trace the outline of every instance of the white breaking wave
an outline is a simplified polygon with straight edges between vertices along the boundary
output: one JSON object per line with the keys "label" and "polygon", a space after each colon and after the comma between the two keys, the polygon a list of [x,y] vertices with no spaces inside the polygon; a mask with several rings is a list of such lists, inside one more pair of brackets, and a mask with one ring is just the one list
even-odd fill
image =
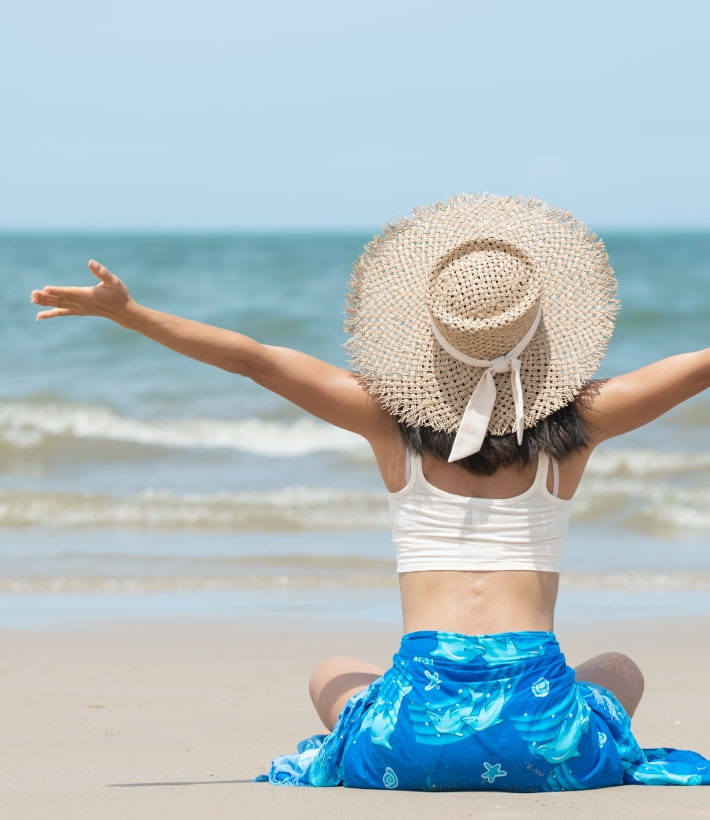
{"label": "white breaking wave", "polygon": [[[0,402],[0,441],[15,448],[38,448],[49,438],[63,438],[69,440],[91,440],[183,449],[194,448],[226,448],[264,456],[299,457],[321,452],[337,452],[369,456],[369,448],[359,436],[310,417],[302,417],[290,422],[273,421],[254,417],[234,420],[199,418],[175,419],[141,419],[123,416],[102,407],[54,403]],[[692,452],[604,447],[595,452],[587,468],[587,476],[594,478],[671,478],[710,472],[710,452]]]}
{"label": "white breaking wave", "polygon": [[[279,532],[308,531],[389,530],[390,524],[386,492],[298,486],[293,486],[262,492],[226,493],[181,493],[153,489],[130,495],[114,495],[97,493],[14,490],[0,490],[0,527],[33,527],[84,528],[121,527],[164,530],[178,529]],[[630,531],[666,536],[710,532],[710,487],[706,485],[691,487],[670,487],[664,483],[637,479],[591,479],[581,488],[573,508],[573,519],[584,523],[620,525]]]}
{"label": "white breaking wave", "polygon": [[706,471],[710,477],[710,453],[654,450],[641,448],[637,449],[602,447],[593,454],[586,471],[587,476],[595,478],[622,478],[681,477]]}
{"label": "white breaking wave", "polygon": [[356,435],[311,418],[302,418],[290,423],[283,423],[254,418],[233,421],[198,418],[179,420],[144,420],[122,416],[100,407],[57,404],[1,403],[0,408],[0,440],[18,448],[37,448],[49,438],[88,439],[177,448],[227,448],[265,456],[297,457],[325,451],[354,452],[365,450],[364,442]]}
{"label": "white breaking wave", "polygon": [[[117,447],[101,448],[101,442],[121,443],[120,453],[136,457],[136,471],[141,469],[142,446],[187,449],[225,448],[258,456],[298,458],[325,451],[346,457],[339,469],[349,470],[353,460],[371,463],[372,491],[292,487],[269,492],[186,494],[168,491],[171,476],[151,473],[151,481],[158,489],[132,495],[68,492],[55,492],[37,485],[32,491],[9,485],[0,494],[0,526],[20,526],[174,528],[257,530],[262,531],[387,529],[386,493],[380,486],[369,449],[359,437],[311,418],[283,422],[252,418],[234,421],[205,419],[163,420],[130,418],[96,406],[0,402],[0,444],[11,468],[23,476],[25,456],[43,448],[58,454],[61,460],[47,471],[51,478],[78,453],[84,458],[88,451],[110,474]],[[583,522],[612,523],[634,531],[659,535],[710,533],[710,453],[607,447],[595,453],[575,499],[573,517]],[[33,465],[34,476],[44,477],[45,464]],[[337,484],[342,478],[334,471],[332,480]],[[168,460],[165,470],[174,470],[174,463]]]}
{"label": "white breaking wave", "polygon": [[386,500],[383,494],[318,488],[292,487],[265,493],[177,494],[165,491],[149,491],[133,496],[115,496],[87,493],[40,493],[21,491],[0,491],[0,526],[33,526],[71,528],[119,526],[143,529],[182,529],[276,531],[385,529],[390,525]]}
{"label": "white breaking wave", "polygon": [[670,534],[684,532],[710,532],[710,482],[704,481],[691,484],[676,484],[664,480],[665,474],[658,478],[635,475],[624,477],[590,475],[585,478],[576,495],[573,512],[575,518],[586,521],[614,520],[636,530],[661,534]]}

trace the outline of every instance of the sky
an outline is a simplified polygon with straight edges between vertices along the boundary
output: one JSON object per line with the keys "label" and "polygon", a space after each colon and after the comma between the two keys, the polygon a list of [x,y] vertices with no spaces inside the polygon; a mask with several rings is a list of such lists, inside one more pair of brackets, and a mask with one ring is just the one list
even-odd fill
{"label": "sky", "polygon": [[407,214],[413,207],[465,191],[533,196],[570,210],[594,228],[710,228],[710,93],[709,4],[702,0],[509,0],[361,0],[349,4],[323,0],[199,0],[27,0],[6,4],[0,19],[0,230],[367,230]]}

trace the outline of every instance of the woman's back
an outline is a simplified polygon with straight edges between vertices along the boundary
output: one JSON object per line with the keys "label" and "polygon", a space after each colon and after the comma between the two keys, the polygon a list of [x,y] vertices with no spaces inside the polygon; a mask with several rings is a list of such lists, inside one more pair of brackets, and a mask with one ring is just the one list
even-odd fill
{"label": "woman's back", "polygon": [[490,634],[503,631],[552,630],[558,583],[558,566],[569,513],[569,499],[573,495],[587,457],[579,455],[560,464],[543,455],[531,464],[499,468],[491,476],[473,474],[456,463],[450,464],[435,458],[412,455],[404,460],[408,470],[390,495],[405,632],[431,629],[469,634]]}

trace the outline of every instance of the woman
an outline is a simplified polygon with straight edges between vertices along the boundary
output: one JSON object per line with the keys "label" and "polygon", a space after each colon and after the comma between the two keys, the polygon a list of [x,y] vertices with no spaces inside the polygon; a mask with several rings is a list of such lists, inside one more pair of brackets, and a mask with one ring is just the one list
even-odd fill
{"label": "woman", "polygon": [[117,277],[93,260],[88,267],[101,283],[91,288],[48,287],[31,293],[41,319],[75,315],[103,316],[180,353],[249,378],[324,420],[364,436],[371,446],[390,499],[404,622],[403,641],[389,671],[349,658],[330,658],[315,671],[309,685],[313,702],[329,733],[303,741],[297,753],[275,759],[268,777],[272,783],[414,789],[489,789],[525,791],[591,788],[624,783],[710,783],[706,760],[691,752],[640,749],[630,730],[630,718],[642,697],[643,676],[632,660],[618,653],[601,654],[571,671],[552,633],[561,551],[572,499],[595,446],[646,423],[710,385],[710,350],[676,356],[601,382],[590,382],[610,337],[617,307],[614,278],[602,243],[571,215],[535,200],[470,195],[422,208],[387,229],[367,247],[354,268],[347,305],[353,373],[289,349],[267,346],[240,334],[165,314],[137,304]]}

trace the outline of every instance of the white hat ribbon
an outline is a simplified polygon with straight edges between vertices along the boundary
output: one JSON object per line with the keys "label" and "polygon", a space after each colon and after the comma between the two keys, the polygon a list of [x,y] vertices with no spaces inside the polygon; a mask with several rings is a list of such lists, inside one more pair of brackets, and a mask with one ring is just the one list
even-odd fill
{"label": "white hat ribbon", "polygon": [[477,453],[480,449],[487,432],[496,397],[495,374],[511,372],[511,387],[515,406],[517,438],[518,444],[522,444],[524,425],[524,406],[520,370],[521,362],[518,358],[530,341],[538,328],[542,313],[541,303],[536,315],[524,337],[507,353],[492,360],[479,360],[465,354],[449,343],[431,318],[431,324],[433,335],[442,348],[455,359],[467,365],[486,369],[473,392],[464,411],[448,460],[453,462]]}

